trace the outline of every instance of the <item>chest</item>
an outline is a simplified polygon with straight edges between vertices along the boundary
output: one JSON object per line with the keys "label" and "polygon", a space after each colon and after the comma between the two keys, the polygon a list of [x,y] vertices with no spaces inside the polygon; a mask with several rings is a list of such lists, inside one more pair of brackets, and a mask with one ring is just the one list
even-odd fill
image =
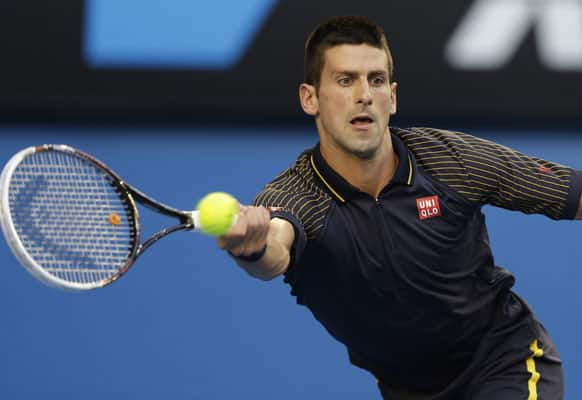
{"label": "chest", "polygon": [[365,194],[358,195],[349,202],[335,208],[330,216],[326,231],[319,239],[318,245],[329,260],[336,266],[335,271],[377,282],[422,281],[441,276],[445,278],[461,277],[472,273],[472,261],[486,243],[486,233],[481,212],[465,202],[449,190],[429,181],[421,185],[401,187],[384,192],[377,200]]}

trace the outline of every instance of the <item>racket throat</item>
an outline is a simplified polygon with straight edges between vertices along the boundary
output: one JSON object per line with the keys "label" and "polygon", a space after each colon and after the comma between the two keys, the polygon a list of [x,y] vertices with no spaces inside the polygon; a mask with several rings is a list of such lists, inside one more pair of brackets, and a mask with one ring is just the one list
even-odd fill
{"label": "racket throat", "polygon": [[185,223],[178,225],[161,230],[150,237],[145,241],[139,245],[135,255],[135,260],[146,250],[152,245],[159,240],[170,234],[175,232],[180,231],[192,230],[194,226],[192,223]]}

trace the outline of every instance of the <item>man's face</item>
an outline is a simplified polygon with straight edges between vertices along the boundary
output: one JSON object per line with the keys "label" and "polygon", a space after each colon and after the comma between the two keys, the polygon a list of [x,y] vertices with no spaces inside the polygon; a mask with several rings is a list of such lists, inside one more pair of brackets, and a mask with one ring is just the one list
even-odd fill
{"label": "man's face", "polygon": [[385,51],[365,44],[351,45],[345,44],[327,49],[324,54],[324,65],[321,74],[319,91],[315,94],[315,87],[308,85],[302,85],[301,98],[304,110],[309,114],[315,116],[322,146],[327,146],[363,159],[372,159],[387,135],[390,115],[396,113],[396,83],[389,82],[388,59]]}

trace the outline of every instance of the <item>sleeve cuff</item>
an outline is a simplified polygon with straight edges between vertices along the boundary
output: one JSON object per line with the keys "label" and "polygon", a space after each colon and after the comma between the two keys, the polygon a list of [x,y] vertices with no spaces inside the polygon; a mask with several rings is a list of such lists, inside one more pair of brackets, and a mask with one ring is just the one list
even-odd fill
{"label": "sleeve cuff", "polygon": [[561,219],[574,219],[576,215],[578,209],[580,205],[580,198],[582,194],[582,171],[578,170],[573,170],[570,183],[570,188],[567,199],[566,206],[562,215]]}

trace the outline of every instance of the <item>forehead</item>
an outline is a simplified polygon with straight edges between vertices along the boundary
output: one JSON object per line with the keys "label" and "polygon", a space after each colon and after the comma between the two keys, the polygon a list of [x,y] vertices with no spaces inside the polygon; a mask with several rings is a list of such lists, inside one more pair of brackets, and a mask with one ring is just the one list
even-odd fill
{"label": "forehead", "polygon": [[323,55],[323,74],[345,71],[357,72],[378,71],[384,71],[388,72],[388,57],[384,49],[380,49],[366,44],[353,45],[349,44],[343,44],[326,49]]}

